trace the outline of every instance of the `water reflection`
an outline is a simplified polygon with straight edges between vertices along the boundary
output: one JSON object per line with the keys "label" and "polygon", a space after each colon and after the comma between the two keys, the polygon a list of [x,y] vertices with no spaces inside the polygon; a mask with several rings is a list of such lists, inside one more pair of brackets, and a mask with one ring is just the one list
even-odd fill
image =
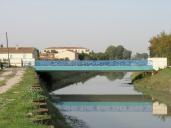
{"label": "water reflection", "polygon": [[[131,73],[123,73],[119,74],[111,72],[112,73],[81,73],[75,74],[70,72],[64,79],[60,79],[61,75],[56,78],[54,75],[52,87],[49,91],[53,98],[53,102],[54,106],[60,110],[66,119],[71,125],[72,127],[77,128],[115,128],[113,127],[120,128],[170,128],[171,124],[171,119],[170,115],[171,111],[171,107],[163,103],[159,103],[158,101],[153,99],[149,96],[146,96],[136,91],[131,83],[130,76]],[[66,76],[65,72],[63,75]],[[65,87],[62,86],[65,85]]]}
{"label": "water reflection", "polygon": [[91,79],[92,79],[98,75],[99,76],[107,78],[107,80],[113,81],[118,79],[122,79],[125,75],[127,73],[123,72],[49,72],[43,73],[45,72],[39,72],[40,77],[45,86],[48,91],[53,91],[67,86],[73,84],[81,83],[83,84],[87,81]]}
{"label": "water reflection", "polygon": [[160,102],[156,101],[154,102],[153,103],[153,114],[156,115],[167,115],[168,113],[168,109],[167,105],[163,103],[158,103]]}
{"label": "water reflection", "polygon": [[68,115],[64,115],[64,117],[66,120],[71,126],[71,127],[76,128],[89,128],[89,126],[85,123],[87,122],[82,121],[84,120],[79,119],[76,117]]}
{"label": "water reflection", "polygon": [[58,107],[61,112],[150,112],[152,111],[152,107],[151,102],[61,102],[57,104],[56,103],[56,107]]}
{"label": "water reflection", "polygon": [[126,73],[122,79],[116,79],[113,81],[108,80],[106,76],[104,75],[97,75],[94,77],[83,83],[81,82],[75,83],[60,89],[53,91],[52,93],[56,95],[72,95],[70,94],[76,95],[80,95],[78,94],[85,95],[118,95],[122,94],[126,95],[127,94],[132,95],[130,94],[138,95],[142,95],[142,93],[135,91],[133,85],[129,84],[131,80],[130,79],[130,73]]}
{"label": "water reflection", "polygon": [[[105,128],[103,127],[111,128],[115,127],[120,128],[143,128],[147,127],[164,128],[169,128],[171,125],[171,119],[168,111],[171,107],[167,106],[166,104],[160,103],[156,101],[154,102],[148,100],[150,99],[146,99],[139,101],[138,102],[139,97],[138,96],[137,101],[133,100],[119,102],[113,101],[107,102],[109,101],[92,101],[62,101],[58,101],[54,102],[54,104],[65,116],[68,121],[69,116],[72,120],[76,120],[73,122],[69,121],[70,124],[76,128],[88,128],[88,127],[93,128]],[[123,125],[126,124],[128,125]]]}

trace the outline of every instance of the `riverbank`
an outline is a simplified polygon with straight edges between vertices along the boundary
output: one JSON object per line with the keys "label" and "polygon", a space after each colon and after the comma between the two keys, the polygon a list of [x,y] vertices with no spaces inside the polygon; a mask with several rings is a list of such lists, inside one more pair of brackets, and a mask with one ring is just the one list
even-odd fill
{"label": "riverbank", "polygon": [[171,68],[168,68],[161,70],[156,74],[152,75],[146,74],[136,73],[132,75],[133,84],[134,84],[136,90],[137,90],[144,93],[145,94],[149,95],[155,99],[159,100],[159,101],[164,103],[170,106],[171,104],[171,72]]}
{"label": "riverbank", "polygon": [[33,103],[34,98],[37,97],[38,93],[32,90],[32,86],[35,85],[36,82],[35,77],[35,73],[33,69],[29,68],[28,70],[27,68],[22,79],[19,83],[15,85],[10,89],[6,92],[2,94],[0,94],[0,128],[2,127],[3,128],[47,128],[50,127],[45,125],[34,123],[33,122],[34,115],[33,112],[37,110],[37,108]]}

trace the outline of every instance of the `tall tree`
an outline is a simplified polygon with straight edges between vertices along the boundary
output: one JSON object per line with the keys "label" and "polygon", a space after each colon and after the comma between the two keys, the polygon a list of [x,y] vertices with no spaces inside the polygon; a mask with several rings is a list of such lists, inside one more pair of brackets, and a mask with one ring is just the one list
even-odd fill
{"label": "tall tree", "polygon": [[168,34],[164,32],[163,32],[158,35],[153,37],[149,42],[150,42],[150,46],[149,48],[150,52],[150,56],[153,57],[167,57],[168,59],[168,64],[171,65],[171,34]]}

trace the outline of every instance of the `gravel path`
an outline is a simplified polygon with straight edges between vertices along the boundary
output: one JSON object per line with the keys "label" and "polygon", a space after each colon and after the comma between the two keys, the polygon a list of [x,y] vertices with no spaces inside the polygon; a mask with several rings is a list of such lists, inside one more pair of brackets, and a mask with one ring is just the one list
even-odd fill
{"label": "gravel path", "polygon": [[7,69],[9,70],[4,70],[2,74],[0,74],[0,81],[5,80],[5,79],[8,75],[12,74],[12,69]]}
{"label": "gravel path", "polygon": [[13,73],[12,72],[13,69],[9,70],[7,70],[0,75],[3,77],[7,76]]}
{"label": "gravel path", "polygon": [[7,76],[11,74],[12,74],[12,70],[17,70],[16,75],[14,77],[10,78],[6,81],[5,85],[1,86],[0,89],[0,94],[4,93],[5,92],[13,86],[20,82],[21,79],[23,75],[25,70],[23,69],[17,68],[19,69],[14,69],[7,71],[2,74],[0,78],[4,78],[2,77]]}

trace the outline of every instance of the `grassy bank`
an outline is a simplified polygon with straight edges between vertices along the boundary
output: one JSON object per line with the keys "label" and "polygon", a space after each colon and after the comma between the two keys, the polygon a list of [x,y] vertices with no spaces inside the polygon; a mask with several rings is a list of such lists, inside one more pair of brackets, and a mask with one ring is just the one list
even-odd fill
{"label": "grassy bank", "polygon": [[0,128],[47,128],[48,126],[38,124],[34,124],[31,117],[28,117],[29,113],[31,115],[32,112],[36,110],[36,108],[33,103],[33,98],[34,98],[36,94],[31,89],[32,85],[34,85],[36,81],[35,82],[34,76],[35,76],[34,72],[35,73],[33,69],[27,69],[22,80],[19,84],[15,86],[7,92],[2,94],[0,94]]}
{"label": "grassy bank", "polygon": [[144,76],[141,74],[133,74],[132,78],[134,85],[136,89],[137,90],[153,97],[153,98],[165,103],[169,105],[170,107],[171,103],[171,72],[171,68],[166,68],[166,69],[159,71],[157,74],[153,75],[144,75]]}

